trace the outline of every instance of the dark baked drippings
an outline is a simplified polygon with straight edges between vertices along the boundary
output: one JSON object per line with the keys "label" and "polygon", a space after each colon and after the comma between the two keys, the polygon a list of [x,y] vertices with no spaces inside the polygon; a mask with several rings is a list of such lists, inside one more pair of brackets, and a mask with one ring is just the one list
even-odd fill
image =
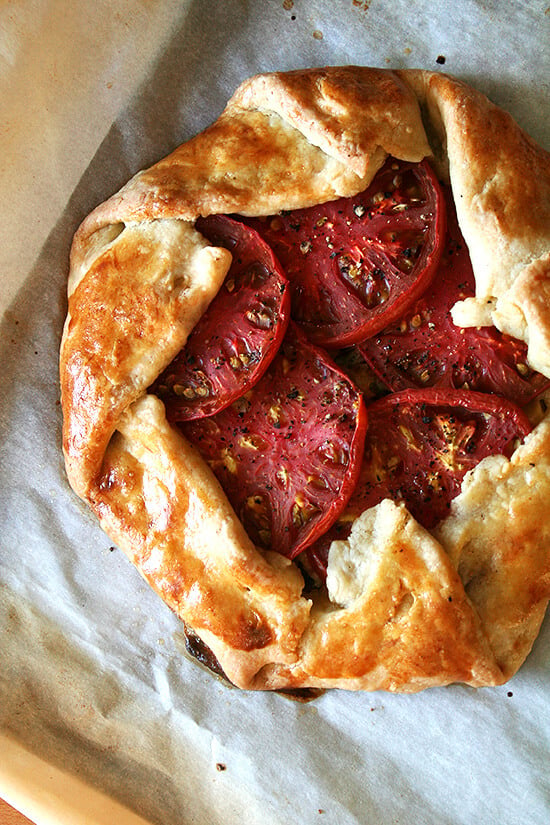
{"label": "dark baked drippings", "polygon": [[325,693],[325,689],[315,688],[297,688],[295,689],[284,689],[278,690],[275,692],[286,698],[302,703],[308,703],[317,699]]}
{"label": "dark baked drippings", "polygon": [[220,678],[229,685],[233,685],[227,677],[217,659],[211,650],[201,638],[188,626],[182,622],[183,626],[183,632],[185,639],[185,649],[189,656],[195,660],[205,668]]}

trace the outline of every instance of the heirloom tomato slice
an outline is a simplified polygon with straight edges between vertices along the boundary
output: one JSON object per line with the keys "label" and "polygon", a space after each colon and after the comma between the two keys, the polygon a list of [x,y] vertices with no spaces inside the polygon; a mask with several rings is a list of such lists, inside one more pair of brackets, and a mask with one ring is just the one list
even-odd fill
{"label": "heirloom tomato slice", "polygon": [[320,575],[325,574],[329,546],[334,539],[346,539],[356,517],[385,498],[404,502],[411,513],[428,530],[448,514],[451,500],[459,493],[464,475],[487,456],[497,454],[511,455],[515,447],[531,431],[531,425],[522,410],[511,402],[494,395],[456,390],[427,389],[423,390],[407,390],[383,397],[368,406],[368,424],[362,468],[357,485],[345,509],[333,526],[306,554],[309,565]]}
{"label": "heirloom tomato slice", "polygon": [[426,288],[434,274],[444,239],[445,211],[441,188],[427,161],[417,164],[389,159],[366,190],[354,197],[341,199],[309,208],[287,212],[269,218],[246,220],[257,229],[274,250],[291,284],[292,316],[313,342],[330,348],[347,346],[374,334],[404,313],[406,309]]}
{"label": "heirloom tomato slice", "polygon": [[344,507],[354,488],[359,474],[366,424],[365,406],[360,392],[323,351],[309,343],[305,336],[292,323],[277,355],[260,381],[242,397],[214,416],[180,424],[183,433],[196,447],[211,466],[250,537],[258,545],[293,558],[331,526]]}
{"label": "heirloom tomato slice", "polygon": [[450,192],[447,190],[447,240],[436,275],[424,294],[410,307],[402,318],[371,338],[358,345],[360,351],[380,379],[394,392],[409,388],[437,387],[460,388],[499,394],[520,405],[525,405],[549,386],[550,381],[527,366],[527,346],[523,342],[503,334],[494,327],[460,328],[453,323],[450,311],[455,302],[475,294],[475,281],[468,250],[460,232]]}
{"label": "heirloom tomato slice", "polygon": [[232,264],[220,290],[189,337],[186,345],[157,380],[152,389],[166,404],[168,418],[174,422],[215,414],[248,390],[262,375],[275,355],[288,325],[290,304],[288,283],[270,248],[254,230],[225,216],[212,216],[196,222],[197,229],[212,243],[230,250],[233,257]]}

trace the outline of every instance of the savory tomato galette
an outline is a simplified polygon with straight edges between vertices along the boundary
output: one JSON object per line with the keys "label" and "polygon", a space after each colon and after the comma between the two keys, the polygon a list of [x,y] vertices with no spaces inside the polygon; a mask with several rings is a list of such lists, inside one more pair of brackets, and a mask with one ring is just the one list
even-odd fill
{"label": "savory tomato galette", "polygon": [[550,423],[545,400],[550,381],[550,160],[507,114],[461,82],[439,73],[336,67],[256,76],[241,85],[213,125],[127,184],[86,218],[75,237],[71,254],[68,315],[60,351],[65,463],[72,487],[230,681],[245,689],[331,688],[411,691],[458,681],[477,686],[501,684],[517,672],[537,636],[550,595]]}

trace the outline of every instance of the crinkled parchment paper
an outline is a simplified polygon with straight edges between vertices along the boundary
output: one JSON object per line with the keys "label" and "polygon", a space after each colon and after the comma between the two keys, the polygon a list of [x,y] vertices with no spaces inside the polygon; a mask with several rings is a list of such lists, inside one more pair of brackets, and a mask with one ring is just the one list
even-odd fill
{"label": "crinkled parchment paper", "polygon": [[442,69],[463,78],[509,110],[533,137],[549,149],[550,0],[454,0],[450,2],[382,0],[211,0],[72,3],[27,1],[4,3],[0,9],[0,172],[2,225],[0,243],[2,317],[0,431],[0,793],[42,822],[126,822],[275,825],[287,822],[389,825],[496,823],[530,825],[550,822],[550,625],[548,619],[524,668],[506,687],[476,691],[458,685],[413,696],[329,693],[306,705],[276,695],[243,693],[225,686],[184,657],[181,627],[67,488],[61,458],[56,356],[65,312],[65,286],[70,239],[80,220],[138,169],[150,164],[215,119],[239,81],[258,71],[350,63],[390,67]]}

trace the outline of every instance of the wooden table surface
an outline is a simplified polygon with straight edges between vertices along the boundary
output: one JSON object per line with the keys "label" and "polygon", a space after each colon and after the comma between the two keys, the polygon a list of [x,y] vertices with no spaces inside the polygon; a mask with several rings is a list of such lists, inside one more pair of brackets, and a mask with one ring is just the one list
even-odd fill
{"label": "wooden table surface", "polygon": [[0,825],[30,825],[30,820],[29,820],[10,806],[0,798]]}

